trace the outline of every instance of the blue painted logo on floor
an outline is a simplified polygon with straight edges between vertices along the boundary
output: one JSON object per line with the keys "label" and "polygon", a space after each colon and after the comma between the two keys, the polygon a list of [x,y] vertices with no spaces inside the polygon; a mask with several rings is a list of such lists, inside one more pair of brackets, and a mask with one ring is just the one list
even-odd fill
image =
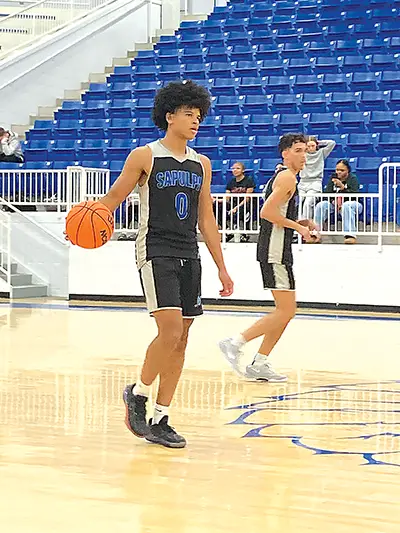
{"label": "blue painted logo on floor", "polygon": [[305,391],[265,397],[260,401],[228,408],[233,411],[241,411],[239,415],[230,425],[242,425],[246,427],[243,438],[261,438],[286,440],[316,455],[323,456],[332,455],[353,456],[360,459],[359,465],[391,466],[400,467],[400,379],[375,383],[361,383],[341,384],[313,387]]}

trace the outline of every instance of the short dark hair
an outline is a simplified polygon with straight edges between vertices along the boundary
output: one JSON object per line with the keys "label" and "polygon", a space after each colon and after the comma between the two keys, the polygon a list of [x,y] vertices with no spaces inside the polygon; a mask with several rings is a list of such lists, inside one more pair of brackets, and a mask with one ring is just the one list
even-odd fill
{"label": "short dark hair", "polygon": [[348,160],[346,159],[341,159],[337,161],[336,165],[340,163],[347,167],[349,173],[351,173],[352,169],[350,164]]}
{"label": "short dark hair", "polygon": [[167,113],[174,113],[181,108],[194,109],[199,109],[202,122],[207,115],[211,105],[211,97],[209,91],[202,86],[197,84],[190,80],[183,82],[171,82],[165,87],[159,90],[155,98],[152,114],[153,122],[158,128],[164,131],[168,130],[168,124],[166,118]]}
{"label": "short dark hair", "polygon": [[5,129],[1,127],[0,128],[0,136],[4,135],[4,133],[6,133]]}
{"label": "short dark hair", "polygon": [[278,147],[279,151],[280,155],[281,154],[286,150],[292,147],[294,144],[299,143],[303,143],[307,144],[307,139],[305,135],[301,133],[290,133],[283,135],[280,139]]}

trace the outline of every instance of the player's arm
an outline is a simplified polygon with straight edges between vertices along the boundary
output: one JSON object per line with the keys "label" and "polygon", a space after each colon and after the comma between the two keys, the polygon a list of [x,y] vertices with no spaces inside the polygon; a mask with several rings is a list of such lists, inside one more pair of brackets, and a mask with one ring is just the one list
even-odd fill
{"label": "player's arm", "polygon": [[282,216],[280,208],[294,193],[296,185],[296,180],[291,171],[283,171],[275,178],[272,194],[268,197],[261,210],[260,216],[265,219],[276,225],[293,229],[302,235],[306,238],[310,238],[309,229],[305,227],[297,222]]}
{"label": "player's arm", "polygon": [[108,192],[100,201],[113,212],[126,198],[135,188],[144,172],[148,173],[151,166],[152,157],[150,148],[146,147],[139,147],[131,152],[127,159],[120,175]]}
{"label": "player's arm", "polygon": [[213,211],[213,204],[211,194],[211,161],[206,157],[201,155],[201,159],[204,170],[204,177],[199,199],[199,210],[198,221],[199,229],[204,239],[208,249],[219,271],[219,277],[224,288],[220,292],[220,296],[230,296],[233,291],[233,283],[227,272],[222,252],[220,236]]}

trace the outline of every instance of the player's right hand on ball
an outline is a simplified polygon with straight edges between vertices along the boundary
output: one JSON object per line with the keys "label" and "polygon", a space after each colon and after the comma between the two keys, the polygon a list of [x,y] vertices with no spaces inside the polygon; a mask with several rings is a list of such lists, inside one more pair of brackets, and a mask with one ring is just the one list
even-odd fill
{"label": "player's right hand on ball", "polygon": [[300,226],[298,232],[303,238],[306,242],[311,242],[313,239],[309,228],[304,226]]}

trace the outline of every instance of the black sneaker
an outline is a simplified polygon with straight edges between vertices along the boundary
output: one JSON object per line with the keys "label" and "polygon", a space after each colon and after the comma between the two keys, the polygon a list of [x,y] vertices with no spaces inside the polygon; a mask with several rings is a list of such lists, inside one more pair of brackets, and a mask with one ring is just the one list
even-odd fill
{"label": "black sneaker", "polygon": [[125,423],[128,429],[136,436],[141,438],[146,437],[149,432],[149,427],[146,421],[146,403],[148,399],[147,397],[139,395],[134,395],[132,392],[134,385],[130,385],[125,388],[123,395],[123,399],[126,407],[126,412]]}
{"label": "black sneaker", "polygon": [[164,416],[158,424],[153,424],[150,418],[149,425],[150,430],[148,434],[145,438],[149,441],[158,444],[171,448],[183,448],[186,446],[186,442],[185,438],[178,434],[175,429],[168,425],[168,416]]}

